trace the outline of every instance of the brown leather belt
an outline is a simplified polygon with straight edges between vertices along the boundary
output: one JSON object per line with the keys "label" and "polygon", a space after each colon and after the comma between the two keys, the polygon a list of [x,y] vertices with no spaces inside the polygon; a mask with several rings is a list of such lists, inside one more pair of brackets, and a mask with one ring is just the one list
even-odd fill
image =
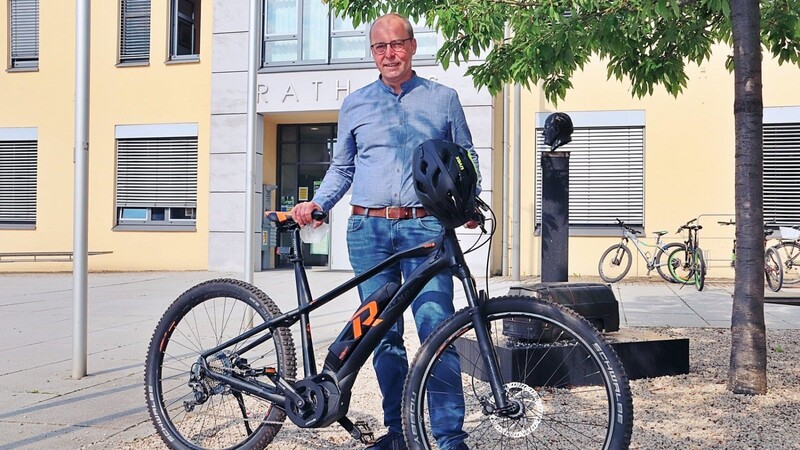
{"label": "brown leather belt", "polygon": [[427,211],[421,207],[395,207],[373,208],[366,208],[359,206],[352,206],[352,215],[364,215],[372,217],[379,217],[389,219],[405,219],[422,218],[428,216]]}

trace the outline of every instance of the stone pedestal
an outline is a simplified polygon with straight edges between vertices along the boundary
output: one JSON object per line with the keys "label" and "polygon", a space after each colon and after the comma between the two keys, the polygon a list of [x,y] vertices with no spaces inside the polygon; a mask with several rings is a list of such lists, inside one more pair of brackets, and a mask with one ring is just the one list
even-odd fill
{"label": "stone pedestal", "polygon": [[[512,379],[506,381],[521,381],[533,385],[557,386],[599,384],[599,380],[594,380],[593,365],[584,363],[584,355],[577,355],[572,346],[549,343],[539,345],[511,339],[496,347],[501,372]],[[609,333],[604,335],[619,356],[630,380],[662,376],[685,374],[689,372],[689,340],[685,338],[670,338],[646,331],[628,328],[624,328],[617,332]],[[478,369],[472,374],[479,376],[483,373],[478,346],[474,340],[462,338],[456,342],[456,346],[462,356],[462,368]],[[531,369],[531,361],[536,361],[535,369]]]}

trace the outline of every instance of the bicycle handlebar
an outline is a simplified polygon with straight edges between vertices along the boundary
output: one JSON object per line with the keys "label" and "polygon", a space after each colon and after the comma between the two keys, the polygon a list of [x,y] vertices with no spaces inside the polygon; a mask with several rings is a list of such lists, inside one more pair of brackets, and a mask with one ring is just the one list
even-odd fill
{"label": "bicycle handlebar", "polygon": [[692,230],[697,231],[703,229],[702,225],[697,224],[695,225],[691,225],[699,219],[695,218],[690,220],[685,224],[679,227],[676,233],[679,233],[684,230]]}
{"label": "bicycle handlebar", "polygon": [[615,219],[620,227],[625,229],[634,234],[642,234],[642,232],[631,227],[627,225],[621,220],[619,218],[615,218]]}
{"label": "bicycle handlebar", "polygon": [[[773,223],[764,223],[764,232],[765,236],[767,236],[773,233],[778,227],[778,226]],[[731,225],[736,225],[736,222],[732,219],[731,219],[727,221],[718,221],[717,223],[720,225],[726,226]]]}
{"label": "bicycle handlebar", "polygon": [[[265,217],[270,221],[276,223],[279,228],[285,231],[299,228],[299,226],[288,212],[274,211],[265,211]],[[311,214],[312,218],[317,221],[323,221],[328,217],[328,213],[318,210],[314,210]]]}

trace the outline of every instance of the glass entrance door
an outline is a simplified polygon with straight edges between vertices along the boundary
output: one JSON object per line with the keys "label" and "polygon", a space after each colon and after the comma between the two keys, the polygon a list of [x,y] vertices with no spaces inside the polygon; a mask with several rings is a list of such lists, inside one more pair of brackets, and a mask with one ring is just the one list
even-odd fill
{"label": "glass entrance door", "polygon": [[[296,203],[311,200],[328,168],[336,139],[336,124],[305,124],[301,125],[278,125],[278,206],[285,211],[289,211]],[[303,250],[307,266],[329,266],[329,237],[317,244],[303,244]],[[286,267],[290,265],[286,253],[291,243],[290,236],[278,236],[278,246],[276,250],[276,267]]]}

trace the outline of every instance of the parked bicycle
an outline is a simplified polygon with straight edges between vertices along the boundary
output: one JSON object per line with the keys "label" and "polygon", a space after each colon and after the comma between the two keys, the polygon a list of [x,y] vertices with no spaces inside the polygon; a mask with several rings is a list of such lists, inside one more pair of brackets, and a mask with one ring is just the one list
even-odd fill
{"label": "parked bicycle", "polygon": [[[776,248],[768,246],[767,242],[774,234],[775,230],[765,224],[764,231],[765,261],[765,266],[764,271],[767,285],[773,292],[777,292],[782,288],[784,281],[784,272],[781,258]],[[733,242],[731,260],[731,267],[735,269],[736,257],[736,238]],[[735,225],[735,221],[730,220],[726,221],[718,221],[718,224],[725,226]]]}
{"label": "parked bicycle", "polygon": [[794,226],[790,227],[780,226],[778,233],[779,243],[772,247],[779,253],[783,266],[783,284],[793,284],[800,283],[800,226]]}
{"label": "parked bicycle", "polygon": [[[665,281],[678,282],[672,276],[668,268],[668,259],[664,256],[670,254],[673,250],[685,248],[684,244],[677,242],[662,244],[661,239],[663,235],[667,234],[667,231],[655,231],[656,239],[655,244],[648,244],[639,240],[638,235],[642,232],[627,225],[618,218],[616,220],[622,232],[621,241],[605,250],[601,256],[598,266],[599,275],[605,281],[611,283],[622,280],[628,273],[631,267],[633,258],[632,253],[627,244],[631,241],[638,252],[645,261],[648,275],[654,268]],[[654,249],[652,255],[646,248]]]}
{"label": "parked bicycle", "polygon": [[676,233],[687,232],[687,238],[684,244],[684,248],[679,248],[672,251],[668,256],[670,274],[677,281],[684,284],[694,283],[698,291],[702,291],[705,284],[705,277],[707,269],[702,251],[699,246],[699,231],[704,227],[696,223],[698,219],[694,218],[689,221],[678,229]]}
{"label": "parked bicycle", "polygon": [[[292,237],[290,260],[294,267],[298,307],[284,314],[261,289],[239,280],[219,279],[208,281],[186,290],[166,311],[152,335],[145,367],[146,400],[151,419],[164,443],[172,449],[234,448],[261,449],[272,442],[287,417],[300,428],[321,428],[337,423],[362,443],[371,441],[364,423],[354,423],[346,416],[359,373],[380,340],[407,309],[425,284],[442,271],[448,271],[462,283],[468,306],[451,316],[422,346],[413,361],[403,391],[403,428],[409,449],[438,449],[430,424],[437,385],[448,383],[462,386],[465,414],[463,426],[470,448],[521,448],[628,449],[632,430],[632,400],[627,376],[614,350],[588,321],[560,305],[513,294],[490,299],[486,291],[477,289],[454,230],[449,229],[438,239],[395,255],[328,292],[313,299],[304,266],[298,225],[285,213],[271,212],[267,218]],[[363,302],[329,349],[320,371],[315,361],[310,314],[404,257],[428,257],[402,284],[390,283]],[[529,324],[532,333],[528,339],[512,338],[503,334],[506,319]],[[289,327],[299,322],[303,374],[298,378],[294,339]]]}

